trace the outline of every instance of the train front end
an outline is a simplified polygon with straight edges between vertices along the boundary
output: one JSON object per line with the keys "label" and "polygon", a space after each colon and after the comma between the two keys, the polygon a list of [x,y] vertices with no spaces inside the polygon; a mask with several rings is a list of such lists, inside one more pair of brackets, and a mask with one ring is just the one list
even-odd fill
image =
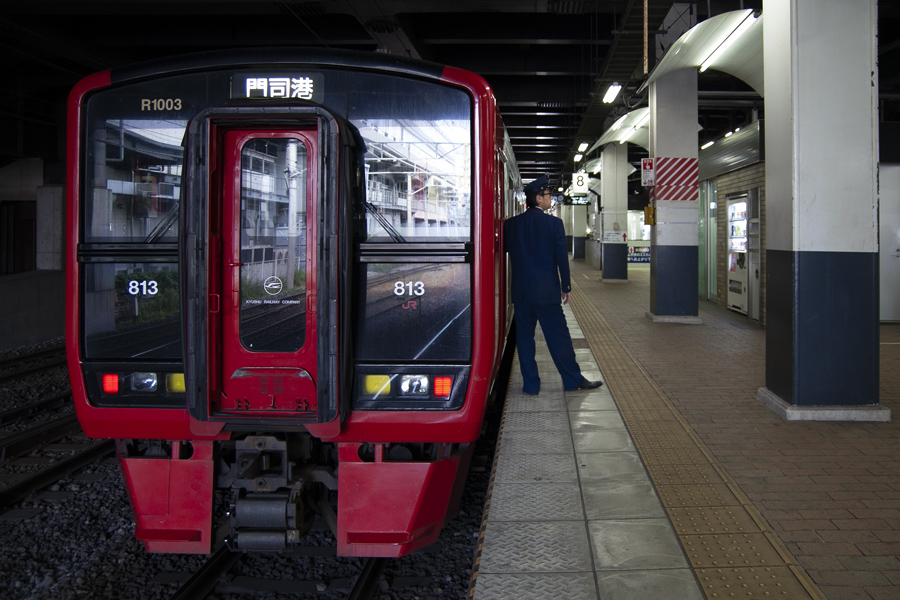
{"label": "train front end", "polygon": [[434,543],[461,490],[473,444],[478,436],[506,328],[499,236],[506,171],[498,167],[496,108],[487,85],[474,75],[422,63],[387,61],[374,55],[251,50],[235,65],[232,56],[211,54],[99,74],[82,81],[71,94],[69,112],[67,331],[69,368],[78,417],[87,436],[114,439],[135,519],[135,534],[151,552],[207,553],[220,536],[238,551],[276,551],[300,545],[316,514],[331,524],[340,556],[400,556]]}

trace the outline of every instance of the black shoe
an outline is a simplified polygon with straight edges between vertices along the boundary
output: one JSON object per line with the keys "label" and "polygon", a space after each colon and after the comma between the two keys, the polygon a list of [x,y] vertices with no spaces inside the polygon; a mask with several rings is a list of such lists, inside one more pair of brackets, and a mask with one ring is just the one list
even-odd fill
{"label": "black shoe", "polygon": [[595,389],[601,387],[604,383],[601,381],[591,381],[584,379],[582,383],[578,387],[573,390],[569,390],[567,391],[588,390]]}
{"label": "black shoe", "polygon": [[538,392],[533,392],[535,393],[529,392],[523,389],[523,393],[530,396],[536,396],[540,393]]}

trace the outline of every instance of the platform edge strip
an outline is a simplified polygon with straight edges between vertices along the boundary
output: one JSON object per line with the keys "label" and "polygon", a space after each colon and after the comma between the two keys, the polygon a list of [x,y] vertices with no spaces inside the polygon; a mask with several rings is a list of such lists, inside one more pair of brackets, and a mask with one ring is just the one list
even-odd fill
{"label": "platform edge strip", "polygon": [[[486,493],[482,519],[479,531],[479,536],[476,547],[467,595],[468,600],[474,600],[478,574],[479,574],[481,558],[484,546],[486,529],[488,521],[492,495],[497,471],[500,452],[499,451],[506,420],[507,410],[509,403],[509,389],[507,389],[500,421],[492,464],[491,473],[489,479],[488,488]],[[513,358],[517,361],[517,355]]]}

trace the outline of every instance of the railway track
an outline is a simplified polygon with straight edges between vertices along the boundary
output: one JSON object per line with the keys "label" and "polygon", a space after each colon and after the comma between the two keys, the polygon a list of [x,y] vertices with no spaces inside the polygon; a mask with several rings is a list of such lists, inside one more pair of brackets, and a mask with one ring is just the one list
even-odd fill
{"label": "railway track", "polygon": [[24,356],[8,358],[0,360],[0,385],[37,374],[66,366],[66,361],[64,348],[52,348]]}
{"label": "railway track", "polygon": [[39,400],[23,404],[19,406],[5,410],[0,411],[0,427],[31,415],[61,407],[71,401],[71,391],[67,391],[51,395]]}
{"label": "railway track", "polygon": [[36,361],[40,361],[49,358],[56,358],[60,356],[64,357],[65,349],[61,346],[55,346],[40,350],[24,355],[18,355],[2,358],[0,358],[0,372],[6,371],[7,369],[14,368],[19,365],[31,363]]}
{"label": "railway track", "polygon": [[32,494],[89,465],[113,454],[115,450],[114,442],[110,440],[104,440],[93,444],[83,444],[84,448],[68,457],[57,460],[41,470],[27,474],[13,480],[5,487],[0,490],[0,510],[5,509],[23,500]]}
{"label": "railway track", "polygon": [[[337,576],[329,578],[297,579],[276,579],[229,573],[233,570],[238,570],[248,557],[244,554],[231,552],[223,543],[185,582],[168,600],[203,600],[211,595],[276,593],[281,594],[329,594],[338,593],[350,600],[371,600],[382,587],[394,590],[429,584],[432,578],[398,578],[394,580],[382,580],[384,573],[393,560],[385,558],[370,558],[365,560],[357,576],[353,577]],[[328,549],[316,548],[320,551]],[[292,555],[305,554],[301,552]]]}
{"label": "railway track", "polygon": [[18,429],[0,436],[0,472],[6,485],[0,488],[0,510],[16,504],[30,495],[68,475],[104,457],[114,453],[114,443],[109,440],[95,441],[89,440],[82,435],[75,413],[65,406],[72,395],[65,391],[0,413],[0,424],[7,429]]}
{"label": "railway track", "polygon": [[20,502],[40,490],[114,452],[114,444],[110,441],[92,441],[83,436],[71,403],[71,392],[68,388],[64,372],[59,378],[66,390],[50,393],[38,399],[27,400],[21,397],[24,390],[33,391],[43,389],[43,385],[35,376],[45,371],[57,368],[65,363],[61,348],[57,347],[25,355],[4,359],[0,364],[7,372],[2,381],[15,381],[19,384],[5,389],[0,407],[0,498],[0,511]]}

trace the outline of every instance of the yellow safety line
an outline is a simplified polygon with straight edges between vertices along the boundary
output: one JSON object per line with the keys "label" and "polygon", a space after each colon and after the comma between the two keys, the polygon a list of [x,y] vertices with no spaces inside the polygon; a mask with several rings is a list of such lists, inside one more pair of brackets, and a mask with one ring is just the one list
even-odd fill
{"label": "yellow safety line", "polygon": [[[764,518],[721,466],[662,390],[573,280],[571,299],[572,308],[635,444],[645,463],[665,509],[669,516],[707,598],[714,599],[729,597],[785,597],[796,600],[797,584],[814,600],[825,600],[825,597]],[[697,527],[689,534],[685,532],[684,516],[695,526],[697,517],[701,521],[709,518],[708,512],[731,523]],[[766,564],[766,541],[782,564]],[[732,497],[751,519],[744,519],[736,509]],[[701,480],[684,481],[685,476],[699,474]],[[793,576],[794,582],[783,580],[785,571]],[[678,504],[686,495],[687,502]],[[710,563],[698,567],[699,562]]]}

